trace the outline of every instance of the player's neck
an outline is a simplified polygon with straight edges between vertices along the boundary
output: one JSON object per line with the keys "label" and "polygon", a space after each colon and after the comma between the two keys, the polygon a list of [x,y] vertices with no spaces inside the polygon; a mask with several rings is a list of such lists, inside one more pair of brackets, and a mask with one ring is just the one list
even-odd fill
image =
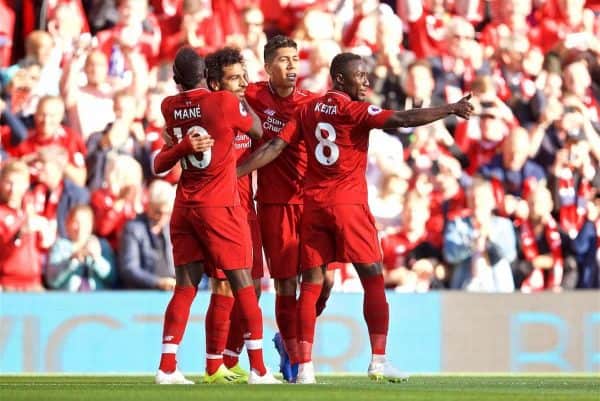
{"label": "player's neck", "polygon": [[294,92],[295,88],[294,86],[288,87],[280,86],[276,86],[271,83],[270,84],[270,85],[273,91],[279,96],[283,98],[290,96],[293,92]]}

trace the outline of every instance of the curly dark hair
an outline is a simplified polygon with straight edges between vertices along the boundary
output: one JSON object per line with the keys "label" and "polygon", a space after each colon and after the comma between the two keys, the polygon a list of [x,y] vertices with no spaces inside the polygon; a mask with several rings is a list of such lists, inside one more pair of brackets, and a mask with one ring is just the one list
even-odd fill
{"label": "curly dark hair", "polygon": [[210,83],[218,83],[223,77],[223,68],[235,64],[244,64],[244,59],[239,49],[229,47],[225,47],[207,55],[205,59],[206,69],[206,77],[209,88],[211,87]]}
{"label": "curly dark hair", "polygon": [[195,89],[201,81],[205,78],[205,64],[203,59],[192,47],[184,46],[177,51],[173,65],[174,82],[181,86],[185,90]]}
{"label": "curly dark hair", "polygon": [[298,47],[296,42],[292,39],[286,36],[280,35],[276,35],[268,40],[264,47],[264,61],[267,63],[271,63],[274,59],[278,49],[283,48],[292,48],[297,49]]}

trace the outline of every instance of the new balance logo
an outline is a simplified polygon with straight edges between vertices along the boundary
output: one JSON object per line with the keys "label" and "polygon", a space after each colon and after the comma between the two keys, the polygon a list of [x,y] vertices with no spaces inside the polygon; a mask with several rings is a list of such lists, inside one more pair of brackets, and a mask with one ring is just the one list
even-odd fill
{"label": "new balance logo", "polygon": [[265,114],[271,116],[273,116],[277,113],[274,110],[270,109],[266,109],[264,112]]}

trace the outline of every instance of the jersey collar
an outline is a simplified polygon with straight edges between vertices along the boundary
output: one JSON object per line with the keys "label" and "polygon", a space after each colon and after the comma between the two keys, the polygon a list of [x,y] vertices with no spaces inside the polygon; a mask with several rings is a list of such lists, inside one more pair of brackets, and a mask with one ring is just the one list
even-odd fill
{"label": "jersey collar", "polygon": [[188,94],[199,93],[208,93],[211,91],[207,88],[201,87],[197,88],[196,88],[188,90],[181,92],[182,93]]}
{"label": "jersey collar", "polygon": [[341,91],[333,89],[329,89],[331,90],[328,90],[327,95],[336,95],[345,99],[348,101],[350,101],[352,100],[349,95]]}
{"label": "jersey collar", "polygon": [[268,87],[269,89],[272,94],[280,98],[285,99],[294,99],[294,97],[296,94],[297,87],[295,85],[292,92],[289,96],[285,97],[282,97],[280,96],[272,85],[270,80],[267,81]]}

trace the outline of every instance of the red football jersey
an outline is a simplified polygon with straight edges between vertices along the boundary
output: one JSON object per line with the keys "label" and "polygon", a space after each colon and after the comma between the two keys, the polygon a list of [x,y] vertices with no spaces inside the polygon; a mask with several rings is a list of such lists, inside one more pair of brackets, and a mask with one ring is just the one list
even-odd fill
{"label": "red football jersey", "polygon": [[[275,160],[262,168],[258,170],[258,178],[257,201],[268,204],[299,204],[303,203],[302,196],[303,182],[306,171],[306,149],[303,141],[298,141],[288,145]],[[279,134],[286,123],[292,119],[301,106],[314,99],[318,96],[306,90],[296,88],[290,96],[283,98],[278,95],[267,81],[248,85],[245,97],[250,105],[261,119],[263,130],[263,142],[268,141]]]}
{"label": "red football jersey", "polygon": [[[354,101],[345,93],[331,89],[325,95],[310,102],[300,111],[297,122],[299,126],[297,132],[301,133],[306,143],[308,158],[308,166],[305,181],[305,203],[317,203],[325,205],[342,204],[367,204],[366,168],[370,129],[382,127],[394,111],[382,109],[366,102]],[[283,140],[294,142],[299,135],[294,133],[294,140],[282,137]]]}
{"label": "red football jersey", "polygon": [[9,149],[9,153],[13,156],[19,158],[36,152],[45,146],[56,145],[60,146],[67,150],[70,163],[78,167],[85,167],[85,157],[87,153],[86,147],[82,139],[81,135],[67,127],[61,126],[52,138],[43,138],[37,134],[35,130],[30,130],[26,139],[13,149]]}
{"label": "red football jersey", "polygon": [[20,233],[20,231],[25,219],[24,213],[20,210],[15,210],[4,204],[0,204],[0,286],[7,286],[19,288],[24,288],[41,285],[42,266],[38,244],[38,235],[35,233]]}
{"label": "red football jersey", "polygon": [[236,159],[234,141],[237,131],[248,132],[252,125],[252,118],[234,94],[226,91],[212,92],[205,88],[197,88],[168,97],[163,100],[161,107],[166,123],[166,130],[175,142],[181,141],[191,127],[210,135],[215,142],[212,148],[205,152],[186,156],[181,161],[183,171],[178,185],[175,206],[193,207],[227,207],[240,205],[237,186]]}

